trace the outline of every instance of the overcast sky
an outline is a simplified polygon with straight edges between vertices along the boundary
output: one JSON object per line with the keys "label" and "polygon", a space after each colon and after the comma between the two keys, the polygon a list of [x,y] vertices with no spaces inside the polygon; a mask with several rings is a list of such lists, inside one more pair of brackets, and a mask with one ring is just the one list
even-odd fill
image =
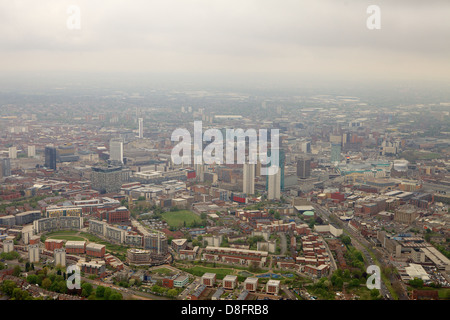
{"label": "overcast sky", "polygon": [[[284,72],[336,77],[394,79],[450,80],[450,1],[402,0],[307,0],[70,0],[0,0],[0,73],[23,72],[77,71],[112,72],[191,72],[222,73]],[[373,3],[381,8],[381,30],[367,30],[367,7]],[[81,30],[70,31],[65,23],[69,17],[67,7],[75,3],[81,10]]]}

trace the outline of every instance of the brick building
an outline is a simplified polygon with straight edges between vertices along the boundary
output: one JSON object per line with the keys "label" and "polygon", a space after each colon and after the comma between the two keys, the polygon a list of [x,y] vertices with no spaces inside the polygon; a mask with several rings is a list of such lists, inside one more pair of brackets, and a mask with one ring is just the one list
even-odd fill
{"label": "brick building", "polygon": [[86,254],[90,256],[99,258],[103,258],[105,254],[106,246],[104,245],[94,243],[90,243],[86,245]]}
{"label": "brick building", "polygon": [[258,278],[254,277],[248,277],[244,282],[244,289],[251,292],[256,292],[258,287]]}
{"label": "brick building", "polygon": [[66,248],[66,253],[69,254],[84,254],[86,251],[86,241],[67,241],[65,246]]}
{"label": "brick building", "polygon": [[233,290],[237,285],[238,284],[237,277],[236,275],[228,275],[224,277],[223,282],[223,288]]}
{"label": "brick building", "polygon": [[63,240],[49,239],[48,238],[45,242],[45,249],[50,251],[54,251],[55,249],[59,249],[63,248],[64,242]]}
{"label": "brick building", "polygon": [[216,279],[216,274],[212,273],[206,273],[202,276],[201,281],[201,283],[204,285],[208,287],[213,287],[215,283]]}
{"label": "brick building", "polygon": [[269,280],[266,285],[266,293],[270,294],[274,294],[277,295],[280,289],[280,281],[278,280]]}

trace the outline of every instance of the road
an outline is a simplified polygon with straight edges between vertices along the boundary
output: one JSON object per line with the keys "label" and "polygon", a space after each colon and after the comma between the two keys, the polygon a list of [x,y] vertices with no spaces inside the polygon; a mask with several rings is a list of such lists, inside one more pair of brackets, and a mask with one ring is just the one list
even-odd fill
{"label": "road", "polygon": [[286,295],[288,299],[293,300],[298,300],[298,298],[290,291],[286,285],[283,285],[282,284],[281,289]]}
{"label": "road", "polygon": [[281,248],[280,255],[283,256],[284,256],[287,250],[287,241],[285,233],[281,232],[278,233],[278,234],[280,237],[280,250]]}
{"label": "road", "polygon": [[94,287],[101,286],[108,287],[121,293],[123,297],[124,300],[138,299],[143,300],[170,300],[170,298],[162,296],[159,296],[148,293],[142,292],[135,290],[127,288],[127,289],[111,284],[105,283],[97,280],[93,280],[83,277],[82,278],[83,281],[91,283]]}
{"label": "road", "polygon": [[[351,238],[353,246],[358,250],[362,252],[365,258],[365,263],[366,269],[370,265],[375,263],[366,248],[370,248],[370,244],[360,235],[355,232],[347,225],[337,219],[333,219],[337,221],[337,224],[341,226]],[[330,218],[331,213],[328,210],[317,205],[314,205],[318,213],[320,213],[324,221],[332,221]],[[380,294],[386,299],[392,299],[391,295],[385,284],[382,279],[381,283]]]}
{"label": "road", "polygon": [[200,278],[198,277],[196,277],[194,281],[187,286],[179,296],[180,301],[181,300],[185,300],[188,295],[191,291],[195,289],[195,287],[201,283]]}

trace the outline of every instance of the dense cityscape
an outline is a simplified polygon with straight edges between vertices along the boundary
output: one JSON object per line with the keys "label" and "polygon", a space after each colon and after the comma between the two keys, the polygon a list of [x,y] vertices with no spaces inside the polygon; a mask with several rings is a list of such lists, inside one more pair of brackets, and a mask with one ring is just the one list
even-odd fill
{"label": "dense cityscape", "polygon": [[[0,274],[2,299],[113,300],[147,299],[156,300],[405,300],[450,298],[449,224],[449,101],[441,101],[407,104],[364,97],[306,93],[302,95],[267,91],[185,90],[167,88],[153,90],[149,93],[117,91],[101,95],[87,93],[81,98],[69,92],[49,92],[40,96],[33,93],[2,94],[0,126],[1,161],[0,220],[1,253]],[[213,127],[224,133],[227,129],[279,129],[279,171],[273,176],[262,175],[262,163],[173,164],[172,151],[178,142],[170,137],[178,127],[193,132],[194,121],[201,121],[205,131]],[[81,286],[71,289],[66,284],[69,266],[77,266],[81,272]],[[381,273],[381,287],[368,289],[369,268],[377,265]],[[248,142],[244,153],[250,154]]]}
{"label": "dense cityscape", "polygon": [[398,0],[394,1],[334,0],[224,0],[132,0],[97,1],[83,0],[0,0],[0,295],[1,316],[70,317],[136,318],[140,317],[281,319],[295,317],[396,317],[415,319],[418,309],[444,318],[450,299],[450,19],[450,0]]}

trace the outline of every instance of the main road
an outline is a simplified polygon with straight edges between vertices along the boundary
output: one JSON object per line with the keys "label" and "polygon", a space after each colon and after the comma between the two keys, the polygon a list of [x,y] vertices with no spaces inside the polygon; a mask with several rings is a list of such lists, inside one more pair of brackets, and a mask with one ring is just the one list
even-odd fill
{"label": "main road", "polygon": [[126,300],[138,299],[143,300],[170,300],[170,298],[162,296],[159,296],[148,293],[143,292],[127,288],[127,289],[107,283],[102,282],[97,280],[92,280],[88,278],[82,277],[81,277],[83,281],[91,283],[94,287],[101,286],[108,287],[121,293],[125,301]]}
{"label": "main road", "polygon": [[[318,205],[314,205],[318,213],[320,213],[323,219],[328,222],[331,221],[336,221],[339,226],[343,228],[347,234],[351,237],[352,245],[357,249],[362,252],[365,258],[365,265],[366,269],[369,265],[375,264],[372,257],[366,248],[370,248],[370,244],[362,237],[344,223],[338,220],[338,218],[334,219],[331,219],[331,213],[327,209],[323,208]],[[386,299],[392,299],[391,295],[383,280],[381,280],[380,292],[382,296]]]}

